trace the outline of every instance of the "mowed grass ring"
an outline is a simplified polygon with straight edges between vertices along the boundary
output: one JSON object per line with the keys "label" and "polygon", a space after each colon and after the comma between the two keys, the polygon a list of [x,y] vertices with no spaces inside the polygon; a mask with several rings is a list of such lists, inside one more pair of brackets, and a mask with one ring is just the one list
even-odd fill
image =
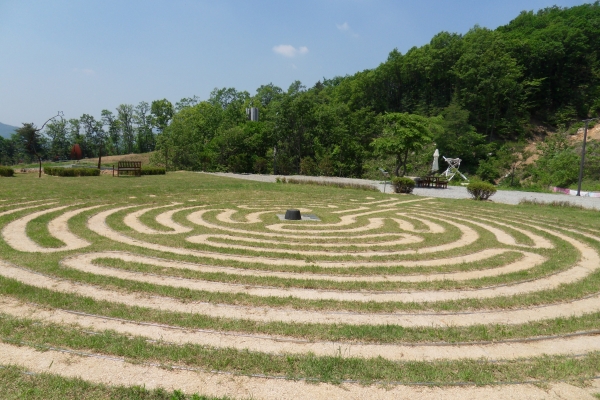
{"label": "mowed grass ring", "polygon": [[[7,363],[19,356],[37,359],[28,349],[43,347],[117,359],[124,363],[179,366],[206,377],[222,373],[271,377],[330,382],[397,383],[434,382],[438,384],[508,382],[526,374],[529,380],[589,379],[600,372],[597,362],[600,346],[600,223],[590,218],[592,211],[578,210],[563,220],[551,210],[409,196],[366,193],[349,189],[242,182],[188,172],[138,180],[135,187],[107,177],[80,178],[84,192],[63,186],[47,200],[43,178],[26,199],[4,196],[0,209],[0,304],[2,340],[0,351]],[[317,219],[294,221],[282,220],[279,216],[292,207]],[[9,183],[16,193],[34,182],[25,176]],[[585,223],[584,235],[574,227]]]}

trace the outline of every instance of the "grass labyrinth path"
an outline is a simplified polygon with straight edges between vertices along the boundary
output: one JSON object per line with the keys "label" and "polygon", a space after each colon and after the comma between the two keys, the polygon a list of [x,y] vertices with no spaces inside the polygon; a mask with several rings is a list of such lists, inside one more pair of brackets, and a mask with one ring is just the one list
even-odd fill
{"label": "grass labyrinth path", "polygon": [[[217,396],[268,398],[399,398],[400,394],[436,395],[441,388],[425,389],[419,385],[547,383],[576,397],[589,396],[590,390],[560,383],[578,382],[583,388],[600,374],[600,225],[593,211],[567,210],[562,211],[402,196],[299,185],[261,184],[183,173],[139,179],[78,178],[78,187],[48,191],[55,179],[14,178],[0,199],[0,249],[0,364],[114,385],[162,387]],[[291,207],[316,214],[322,221],[282,221],[276,216]],[[498,397],[498,386],[471,389],[471,395]],[[522,395],[542,398],[550,392],[524,385]]]}

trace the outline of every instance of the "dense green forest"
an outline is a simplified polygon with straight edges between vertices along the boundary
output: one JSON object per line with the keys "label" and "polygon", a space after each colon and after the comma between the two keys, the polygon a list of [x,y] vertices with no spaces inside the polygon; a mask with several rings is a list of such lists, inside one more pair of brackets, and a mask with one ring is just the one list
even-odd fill
{"label": "dense green forest", "polygon": [[[155,151],[154,162],[176,169],[291,174],[335,175],[352,177],[375,176],[378,167],[409,174],[426,173],[435,147],[445,156],[462,158],[461,169],[483,179],[496,182],[503,178],[516,186],[520,181],[544,185],[569,185],[576,179],[579,148],[569,145],[563,133],[574,132],[585,118],[599,116],[600,105],[600,3],[596,2],[570,8],[550,7],[536,12],[524,11],[511,22],[494,30],[476,26],[465,34],[440,32],[427,45],[412,48],[405,55],[394,49],[378,67],[349,76],[326,78],[308,87],[297,81],[284,90],[272,84],[261,85],[253,95],[233,88],[214,89],[206,102],[197,97],[185,98],[174,104],[164,99],[134,106],[123,104],[114,111],[102,110],[100,120],[86,114],[77,119],[55,119],[48,124],[40,138],[40,150],[46,159],[69,159],[72,145],[79,144],[85,156]],[[7,140],[0,139],[0,164],[12,164],[31,159],[18,134]],[[526,168],[516,167],[523,156],[524,142],[541,132],[555,132],[539,149],[540,157],[537,163]],[[593,179],[600,178],[600,148],[592,144],[585,175]],[[245,109],[256,106],[261,113],[259,122],[248,121]]]}

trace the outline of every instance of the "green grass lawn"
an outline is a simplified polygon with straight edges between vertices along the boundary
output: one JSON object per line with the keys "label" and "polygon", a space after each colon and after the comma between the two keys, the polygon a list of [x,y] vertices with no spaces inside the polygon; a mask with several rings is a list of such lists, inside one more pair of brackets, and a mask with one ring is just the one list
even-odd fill
{"label": "green grass lawn", "polygon": [[[51,233],[49,225],[65,212],[95,205],[101,206],[74,216],[67,222],[69,232],[91,244],[76,250],[45,252],[21,252],[0,238],[0,260],[44,275],[120,293],[165,297],[180,302],[311,312],[357,313],[364,316],[391,313],[477,313],[538,307],[582,299],[600,293],[600,271],[590,272],[585,278],[553,288],[528,292],[521,295],[420,302],[400,301],[357,301],[289,296],[269,296],[183,288],[90,273],[63,265],[64,258],[87,253],[111,251],[194,264],[194,268],[172,268],[99,256],[93,263],[107,269],[203,282],[223,283],[247,287],[340,293],[366,293],[482,291],[546,279],[573,268],[582,256],[569,240],[577,241],[599,253],[600,219],[597,211],[539,206],[532,204],[514,206],[468,200],[433,199],[424,201],[418,197],[321,186],[263,183],[188,172],[154,176],[114,178],[110,176],[68,178],[20,174],[12,178],[0,178],[0,231],[32,213],[61,206],[70,206],[32,219],[25,225],[25,235],[36,245],[58,251],[65,244]],[[154,363],[247,375],[255,374],[336,383],[347,381],[384,384],[426,382],[442,385],[503,383],[519,381],[559,381],[582,382],[600,374],[600,353],[590,352],[576,356],[552,355],[501,361],[473,359],[429,361],[404,361],[331,355],[263,353],[244,349],[150,341],[144,337],[39,321],[33,316],[14,316],[4,312],[0,304],[0,342],[38,348],[59,348],[123,357],[131,363]],[[213,330],[237,334],[275,335],[295,339],[353,344],[381,344],[490,343],[544,336],[562,337],[600,330],[600,313],[534,320],[518,324],[480,324],[444,327],[333,323],[309,323],[214,316],[156,309],[39,288],[33,283],[0,276],[0,296],[45,308],[67,310],[130,321],[170,325],[177,328]],[[140,399],[201,398],[200,394],[145,390],[141,388],[103,386],[53,375],[29,374],[18,366],[0,368],[0,392],[14,398],[96,398],[125,398]],[[492,270],[520,260],[523,250],[545,258],[539,265],[515,272],[465,280],[429,280],[402,282],[384,278],[371,283],[369,277],[396,277]],[[276,215],[290,208],[303,208],[318,216],[322,222],[300,221],[285,227]],[[87,224],[95,214],[127,206],[104,219],[111,234],[101,235]],[[447,264],[433,260],[463,257],[489,249],[498,249],[504,252],[484,259]],[[172,222],[190,230],[174,234],[156,218],[173,209]],[[127,224],[127,215],[148,208],[137,221],[157,234],[144,233]],[[512,236],[514,244],[502,243],[494,233],[494,229]],[[535,239],[528,232],[546,240],[553,248],[535,248]],[[191,243],[188,236],[213,235],[207,243]],[[419,240],[394,244],[400,233]],[[247,222],[255,213],[264,211],[257,222]],[[216,272],[202,271],[202,266],[224,269]],[[123,235],[128,241],[115,241],[115,235]],[[377,255],[359,255],[365,251],[378,251]],[[1,214],[33,205],[40,205],[11,213]],[[356,215],[354,220],[344,219],[346,215]],[[333,276],[343,280],[318,279]],[[569,239],[556,236],[554,230]]]}

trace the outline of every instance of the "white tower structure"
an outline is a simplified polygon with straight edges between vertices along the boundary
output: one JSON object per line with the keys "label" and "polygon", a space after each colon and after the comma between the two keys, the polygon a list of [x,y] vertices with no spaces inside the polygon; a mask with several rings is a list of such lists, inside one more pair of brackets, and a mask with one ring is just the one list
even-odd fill
{"label": "white tower structure", "polygon": [[259,120],[259,109],[255,107],[250,107],[252,108],[246,108],[246,115],[248,120],[258,122]]}
{"label": "white tower structure", "polygon": [[449,158],[443,157],[446,162],[448,163],[448,167],[444,173],[441,174],[446,177],[449,181],[458,173],[462,178],[468,182],[468,180],[458,169],[462,160],[459,158]]}

